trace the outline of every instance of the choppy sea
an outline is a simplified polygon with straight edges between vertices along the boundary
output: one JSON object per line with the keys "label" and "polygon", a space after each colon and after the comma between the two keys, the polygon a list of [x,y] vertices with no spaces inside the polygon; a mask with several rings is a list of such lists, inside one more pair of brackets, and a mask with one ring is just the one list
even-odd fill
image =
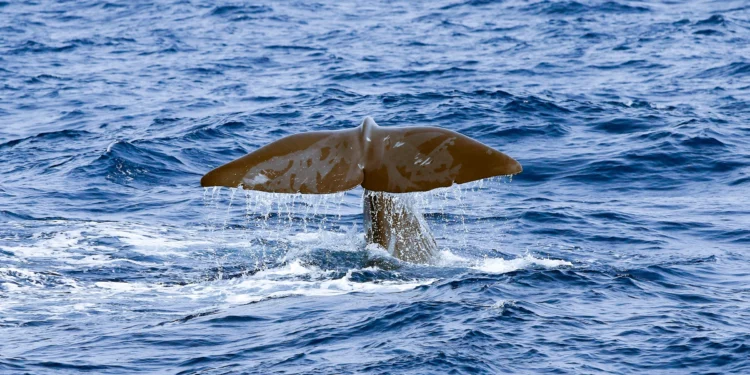
{"label": "choppy sea", "polygon": [[[747,1],[510,0],[366,1],[96,1],[0,0],[0,373],[5,374],[447,374],[749,374],[750,368],[750,8]],[[364,245],[360,189],[329,196],[280,195],[199,187],[203,173],[287,134],[354,127],[367,115],[383,126],[437,125],[471,136],[521,161],[524,173],[414,195],[441,247],[439,262],[428,266],[399,262],[375,247]]]}

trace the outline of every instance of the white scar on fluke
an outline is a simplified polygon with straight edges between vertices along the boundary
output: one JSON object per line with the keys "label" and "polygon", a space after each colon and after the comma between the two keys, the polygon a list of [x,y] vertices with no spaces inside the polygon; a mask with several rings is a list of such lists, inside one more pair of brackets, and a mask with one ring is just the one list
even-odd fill
{"label": "white scar on fluke", "polygon": [[514,159],[475,140],[452,131],[433,127],[386,128],[378,126],[371,117],[366,117],[359,127],[337,131],[306,132],[285,137],[209,172],[201,180],[201,186],[224,186],[279,193],[327,194],[349,190],[359,185],[366,189],[363,196],[364,216],[367,242],[378,244],[386,249],[396,258],[415,263],[430,263],[438,249],[423,217],[404,200],[392,193],[420,192],[495,176],[516,174],[522,171],[521,165]]}

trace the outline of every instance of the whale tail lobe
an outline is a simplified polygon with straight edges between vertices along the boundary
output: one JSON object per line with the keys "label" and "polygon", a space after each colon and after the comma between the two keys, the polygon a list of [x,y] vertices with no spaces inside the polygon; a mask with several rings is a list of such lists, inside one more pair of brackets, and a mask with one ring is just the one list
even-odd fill
{"label": "whale tail lobe", "polygon": [[360,185],[371,191],[397,193],[425,191],[500,175],[512,175],[522,172],[522,167],[516,160],[473,139],[449,130],[432,127],[412,127],[400,128],[380,127],[368,116],[359,127],[345,130],[310,132],[287,136],[209,172],[201,180],[201,186],[225,186],[280,193],[300,193],[323,194],[348,190]]}

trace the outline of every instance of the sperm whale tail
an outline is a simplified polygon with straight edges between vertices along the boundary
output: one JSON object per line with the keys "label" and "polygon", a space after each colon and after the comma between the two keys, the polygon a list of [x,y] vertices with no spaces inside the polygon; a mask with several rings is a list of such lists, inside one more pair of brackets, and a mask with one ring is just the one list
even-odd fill
{"label": "sperm whale tail", "polygon": [[370,191],[397,193],[425,191],[500,175],[513,175],[522,171],[521,165],[514,159],[475,140],[452,131],[433,127],[384,128],[377,125],[372,118],[366,117],[360,126],[348,130],[309,132],[287,136],[209,172],[201,180],[201,186],[227,186],[268,192],[322,194],[344,191],[360,185]]}
{"label": "sperm whale tail", "polygon": [[201,186],[225,186],[279,193],[299,193],[322,194],[348,190],[360,185],[366,190],[363,198],[364,218],[367,242],[380,245],[398,259],[416,263],[430,263],[437,251],[437,245],[424,219],[407,197],[386,193],[400,193],[426,191],[499,175],[511,175],[521,172],[521,165],[510,157],[466,136],[447,130],[433,127],[381,128],[368,116],[359,127],[346,130],[301,133],[283,138],[207,173],[201,180]]}

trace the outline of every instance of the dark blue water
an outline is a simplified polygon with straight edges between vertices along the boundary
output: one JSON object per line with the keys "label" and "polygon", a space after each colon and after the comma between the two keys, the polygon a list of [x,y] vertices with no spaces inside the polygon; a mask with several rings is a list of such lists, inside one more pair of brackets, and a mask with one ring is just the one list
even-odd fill
{"label": "dark blue water", "polygon": [[[30,1],[0,1],[0,372],[9,374],[90,373],[232,374],[237,373],[433,374],[450,373],[658,374],[750,373],[750,8],[745,1],[486,1],[388,2]],[[469,135],[516,158],[525,166],[523,174],[415,196],[442,248],[437,266],[403,264],[363,242],[360,189],[330,197],[286,196],[199,187],[203,173],[283,136],[297,132],[354,127],[369,114],[382,126],[436,125]]]}

